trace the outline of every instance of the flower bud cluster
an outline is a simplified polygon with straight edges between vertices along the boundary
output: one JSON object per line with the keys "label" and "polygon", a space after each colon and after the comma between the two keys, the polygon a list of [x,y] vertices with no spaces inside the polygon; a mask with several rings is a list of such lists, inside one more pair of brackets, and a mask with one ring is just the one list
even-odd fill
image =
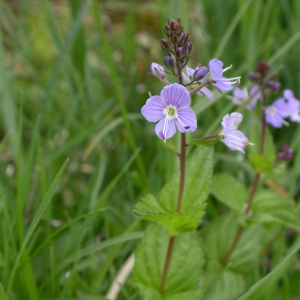
{"label": "flower bud cluster", "polygon": [[291,159],[293,155],[293,153],[292,149],[289,148],[287,144],[284,144],[282,148],[282,152],[279,152],[277,155],[278,159],[282,161],[286,161]]}
{"label": "flower bud cluster", "polygon": [[261,61],[257,64],[256,69],[257,73],[251,72],[249,74],[249,79],[260,86],[264,86],[272,91],[278,91],[280,87],[280,83],[274,80],[276,79],[278,75],[277,73],[269,74],[270,70],[270,67],[267,62],[263,61]]}
{"label": "flower bud cluster", "polygon": [[192,45],[190,41],[190,36],[184,32],[183,27],[180,22],[179,18],[176,20],[167,20],[168,25],[163,29],[168,39],[162,39],[160,42],[161,47],[165,55],[164,62],[166,67],[171,70],[171,72],[175,75],[176,66],[182,69],[186,66],[191,56],[192,52]]}

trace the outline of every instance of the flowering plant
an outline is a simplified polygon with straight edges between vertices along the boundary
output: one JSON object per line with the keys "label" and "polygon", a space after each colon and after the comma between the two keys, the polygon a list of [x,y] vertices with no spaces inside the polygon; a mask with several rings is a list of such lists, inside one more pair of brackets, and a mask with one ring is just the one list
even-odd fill
{"label": "flowering plant", "polygon": [[[155,223],[148,227],[142,242],[135,255],[135,263],[132,282],[146,299],[202,299],[204,290],[209,289],[211,282],[215,281],[215,288],[208,293],[208,299],[220,299],[219,286],[223,280],[231,280],[226,270],[229,263],[236,260],[235,254],[239,251],[240,241],[248,238],[253,229],[268,223],[285,225],[300,230],[300,221],[295,219],[298,213],[290,204],[283,214],[278,213],[278,207],[282,210],[284,199],[258,186],[262,176],[269,176],[276,169],[274,150],[270,142],[271,136],[267,129],[267,123],[279,128],[285,123],[284,118],[290,117],[292,121],[299,122],[299,102],[290,90],[285,90],[284,96],[267,107],[266,92],[276,90],[281,86],[275,80],[275,75],[269,73],[269,67],[264,61],[257,65],[258,74],[251,73],[250,78],[255,82],[248,95],[247,88],[240,89],[234,86],[240,82],[240,77],[225,78],[223,73],[232,67],[223,68],[223,62],[215,58],[211,59],[206,66],[200,65],[194,69],[187,66],[190,60],[193,48],[189,34],[185,33],[179,19],[169,21],[164,30],[167,38],[160,41],[164,56],[164,67],[157,63],[151,63],[151,73],[166,84],[159,95],[150,96],[140,111],[148,122],[155,122],[155,134],[175,152],[179,159],[179,171],[157,196],[148,193],[134,208],[135,216]],[[237,129],[243,118],[241,112],[232,112],[225,115],[221,121],[222,129],[214,135],[193,139],[187,144],[186,133],[192,133],[197,136],[197,116],[193,109],[191,95],[206,96],[212,103],[214,100],[214,88],[222,93],[233,90],[233,96],[227,96],[236,105],[244,105],[249,110],[260,109],[260,124],[256,120],[251,132],[250,139],[241,131]],[[250,191],[229,174],[212,174],[213,162],[213,146],[219,141],[223,142],[230,150],[245,153],[245,148],[250,145],[249,157],[253,173]],[[232,213],[224,221],[224,227],[232,230],[220,252],[213,243],[219,242],[223,235],[219,229],[209,228],[208,233],[201,246],[199,242],[199,235],[196,230],[201,226],[209,194],[233,211],[237,218],[232,227]],[[286,144],[278,156],[281,162],[291,158],[292,152]],[[180,133],[181,140],[179,152],[170,141],[175,134],[177,129]],[[226,299],[234,298],[243,291],[239,290],[231,293]],[[268,202],[271,197],[274,202],[274,209],[269,210]],[[205,268],[208,280],[202,278],[201,270]],[[222,276],[216,275],[211,269],[217,267]],[[170,76],[176,77],[177,83],[171,83]],[[195,148],[187,156],[187,148]],[[257,109],[257,103],[262,103]],[[265,247],[262,242],[259,247]]]}

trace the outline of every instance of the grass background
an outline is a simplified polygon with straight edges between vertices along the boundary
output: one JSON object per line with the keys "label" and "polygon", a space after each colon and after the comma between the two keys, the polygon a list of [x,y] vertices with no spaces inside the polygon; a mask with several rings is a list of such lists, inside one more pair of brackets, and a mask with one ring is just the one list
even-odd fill
{"label": "grass background", "polygon": [[[280,67],[279,78],[283,89],[290,88],[300,99],[300,18],[300,2],[296,0],[248,0],[206,1],[192,0],[120,1],[72,0],[66,1],[0,0],[0,154],[0,211],[1,223],[0,246],[0,281],[8,299],[103,299],[114,278],[128,256],[134,251],[146,225],[135,220],[132,211],[133,205],[147,192],[157,193],[177,168],[177,159],[155,135],[153,124],[148,123],[141,117],[140,110],[148,96],[148,91],[156,95],[164,85],[149,73],[150,62],[154,61],[162,64],[163,56],[159,45],[166,19],[180,17],[193,43],[193,64],[201,63],[205,66],[211,58],[217,57],[227,65],[234,64],[227,77],[242,76],[241,85],[248,85],[247,75],[259,60],[267,60],[274,69]],[[217,99],[212,105],[206,100],[195,97],[193,103],[198,119],[198,128],[194,136],[199,137],[218,132],[222,117],[234,108],[225,95],[216,94]],[[300,132],[299,124],[292,124],[287,128],[272,131],[278,150],[286,141],[294,149],[294,160],[290,163],[287,190],[295,199],[299,199]],[[216,145],[215,170],[226,170],[243,177],[245,156],[230,151],[223,145]],[[132,286],[127,284],[117,299],[139,299]],[[245,132],[251,131],[250,119],[245,111],[245,120],[242,127]],[[219,209],[208,206],[210,216],[218,217]]]}

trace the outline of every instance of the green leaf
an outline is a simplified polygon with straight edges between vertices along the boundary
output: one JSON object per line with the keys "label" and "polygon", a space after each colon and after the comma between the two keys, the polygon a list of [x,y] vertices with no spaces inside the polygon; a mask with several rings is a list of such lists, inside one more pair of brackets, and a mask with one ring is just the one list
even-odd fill
{"label": "green leaf", "polygon": [[237,299],[235,298],[241,294],[241,293],[245,291],[246,284],[245,280],[241,274],[235,273],[231,271],[225,270],[224,271],[220,270],[220,272],[218,276],[218,280],[214,283],[207,293],[204,299],[207,300],[213,300],[217,299],[228,300]]}
{"label": "green leaf", "polygon": [[273,174],[273,165],[274,161],[272,157],[265,156],[259,155],[255,155],[257,156],[251,156],[250,159],[250,163],[253,169],[256,173],[266,173],[272,176]]}
{"label": "green leaf", "polygon": [[296,207],[287,199],[282,197],[275,192],[271,191],[263,190],[258,192],[254,199],[252,210],[253,215],[249,222],[260,223],[275,223],[280,224],[300,232],[300,216],[298,212]]}
{"label": "green leaf", "polygon": [[198,221],[193,216],[181,213],[173,212],[167,212],[161,208],[155,198],[151,195],[148,195],[142,199],[142,202],[138,203],[134,208],[134,214],[139,217],[165,225],[168,228],[170,236],[174,236],[179,234],[185,232],[193,231],[198,226]]}
{"label": "green leaf", "polygon": [[247,191],[243,184],[229,174],[225,173],[220,173],[213,176],[212,181],[211,193],[221,202],[233,210],[240,215],[242,214],[243,206],[247,200]]}
{"label": "green leaf", "polygon": [[210,147],[216,144],[219,140],[219,138],[216,138],[212,139],[195,139],[190,142],[189,145],[202,145],[208,147]]}
{"label": "green leaf", "polygon": [[[206,200],[208,196],[212,170],[212,159],[213,149],[210,147],[199,146],[193,151],[192,155],[188,158],[186,170],[185,186],[181,211],[182,213],[194,216],[198,220],[200,220],[203,214],[206,203]],[[163,189],[158,199],[158,202],[165,211],[176,211],[177,198],[179,183],[179,174],[176,174],[168,184]]]}
{"label": "green leaf", "polygon": [[[162,299],[199,299],[199,297],[190,298],[183,298],[190,294],[199,296],[201,292],[198,287],[203,262],[202,253],[196,232],[182,234],[176,237],[172,254],[172,257],[164,291]],[[138,288],[143,295],[149,288],[159,292],[159,288],[169,240],[169,236],[166,228],[157,224],[152,224],[146,231],[143,239],[136,252],[135,259],[135,265],[133,271],[133,276],[132,281]]]}
{"label": "green leaf", "polygon": [[5,294],[2,286],[0,282],[0,300],[7,300],[7,298]]}
{"label": "green leaf", "polygon": [[249,147],[249,159],[252,166],[255,171],[259,173],[265,172],[272,175],[272,170],[276,157],[276,151],[274,143],[273,138],[267,126],[265,134],[264,152],[263,157],[260,153],[260,148],[261,140],[260,142],[261,132],[261,123],[259,119],[254,116],[251,120],[251,129],[249,139],[254,145],[253,147]]}

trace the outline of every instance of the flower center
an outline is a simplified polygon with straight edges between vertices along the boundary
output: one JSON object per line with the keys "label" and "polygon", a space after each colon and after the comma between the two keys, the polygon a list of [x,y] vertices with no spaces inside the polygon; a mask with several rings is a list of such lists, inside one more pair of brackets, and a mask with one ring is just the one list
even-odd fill
{"label": "flower center", "polygon": [[176,107],[172,105],[168,105],[164,110],[163,112],[164,114],[169,120],[177,117],[177,109]]}
{"label": "flower center", "polygon": [[277,110],[276,107],[272,106],[274,107],[271,107],[269,111],[270,115],[274,116],[275,115]]}

